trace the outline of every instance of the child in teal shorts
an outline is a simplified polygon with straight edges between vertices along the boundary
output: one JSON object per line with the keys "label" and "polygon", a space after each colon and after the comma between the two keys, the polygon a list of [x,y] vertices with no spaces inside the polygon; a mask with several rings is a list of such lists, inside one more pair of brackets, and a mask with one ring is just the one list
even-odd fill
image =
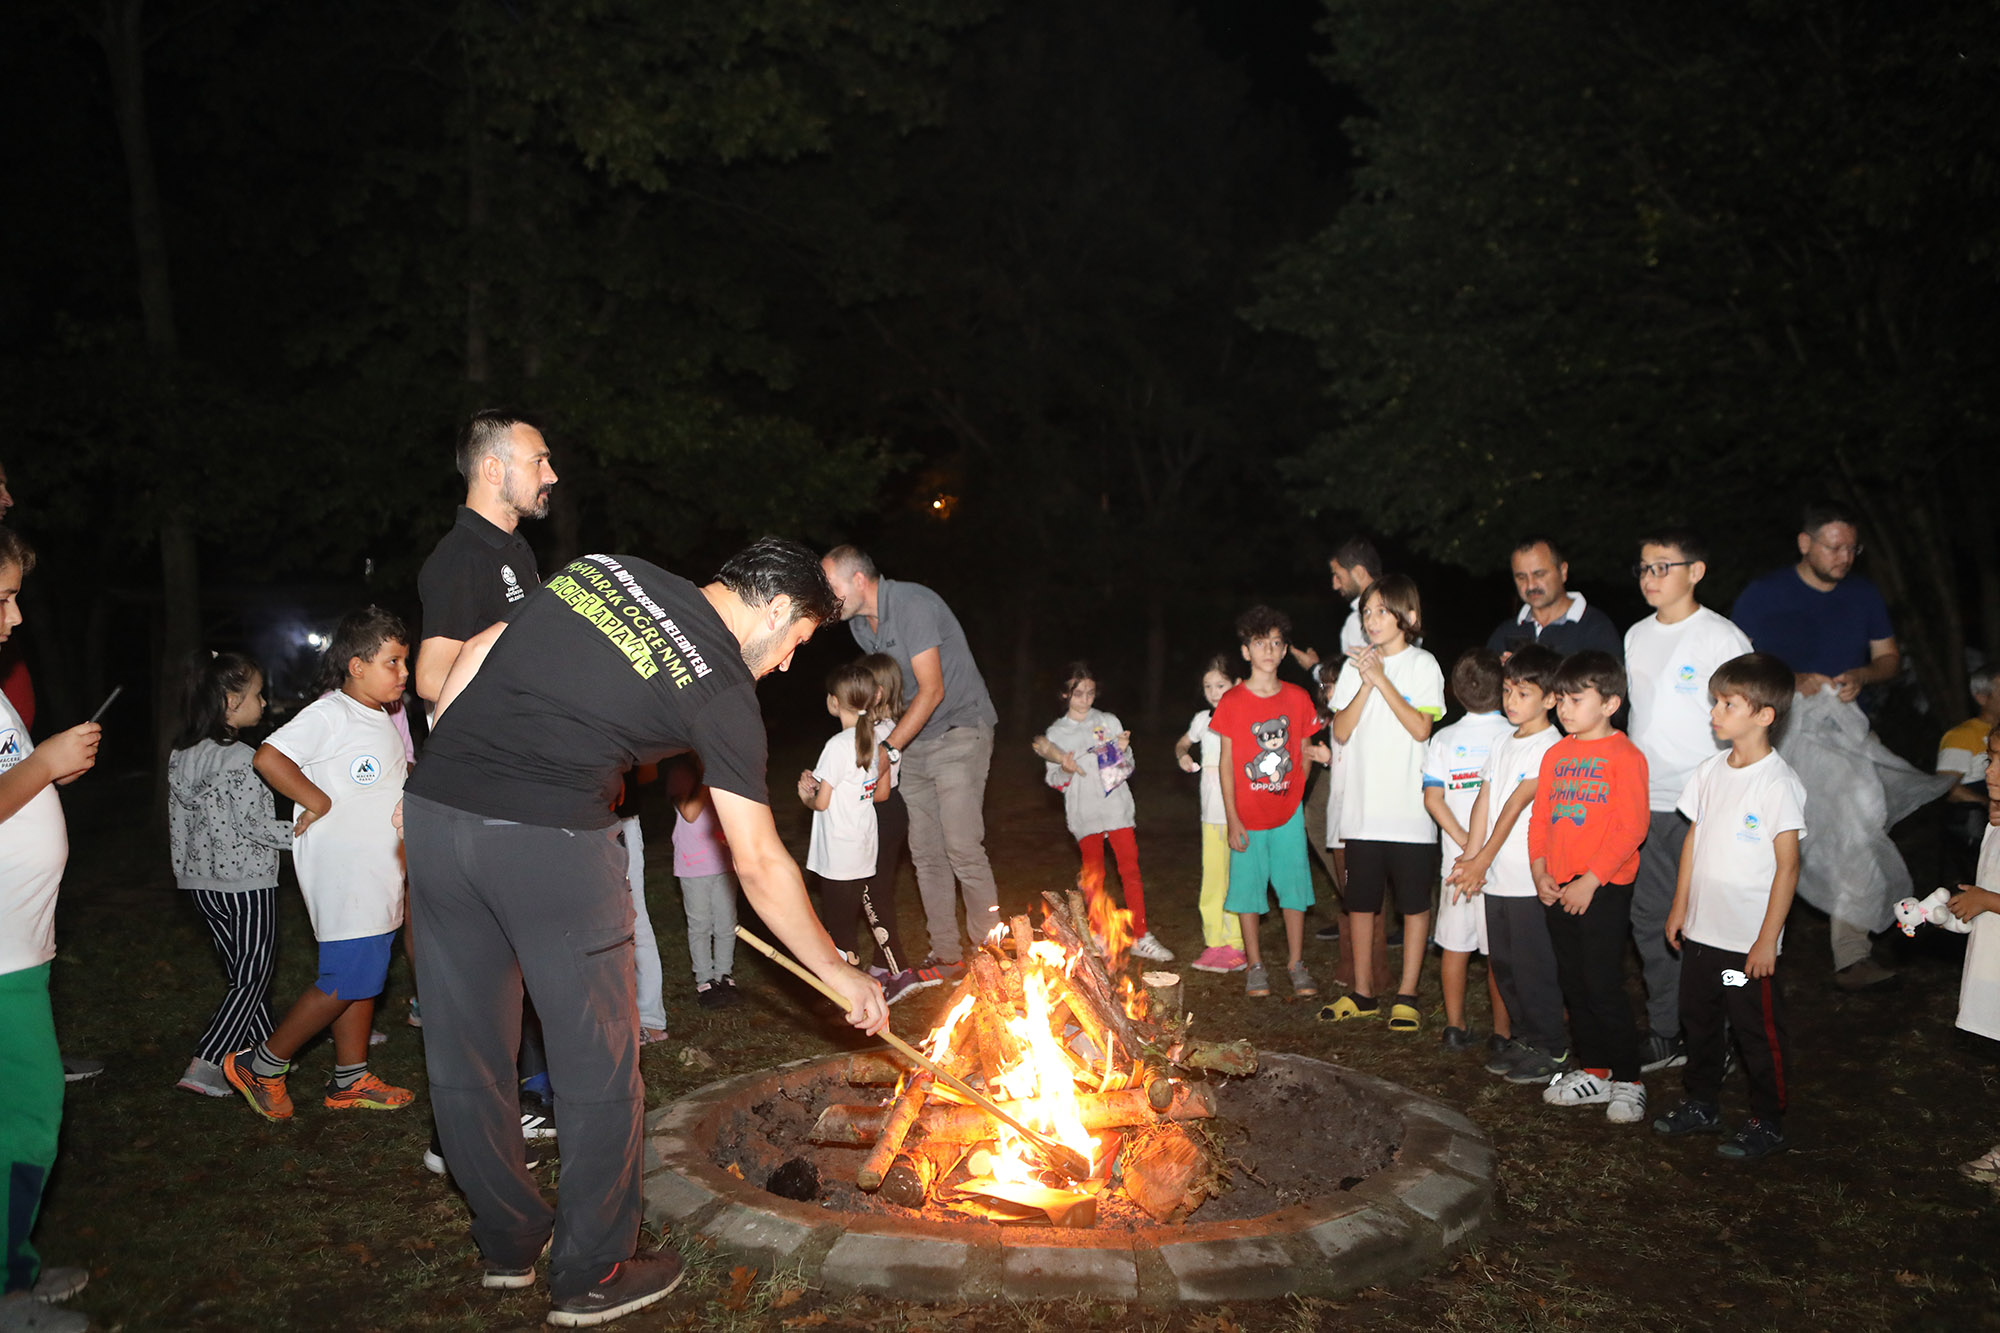
{"label": "child in teal shorts", "polygon": [[1277,671],[1289,648],[1290,623],[1285,614],[1260,604],[1238,618],[1236,627],[1242,654],[1250,668],[1248,678],[1225,693],[1215,707],[1208,728],[1221,738],[1220,767],[1230,856],[1226,910],[1240,916],[1246,960],[1246,994],[1255,998],[1271,994],[1257,933],[1271,893],[1275,893],[1285,922],[1289,978],[1295,997],[1314,997],[1318,991],[1302,960],[1304,913],[1314,903],[1301,805],[1310,761],[1329,763],[1327,746],[1306,744],[1323,725],[1312,699],[1304,689],[1278,679]]}

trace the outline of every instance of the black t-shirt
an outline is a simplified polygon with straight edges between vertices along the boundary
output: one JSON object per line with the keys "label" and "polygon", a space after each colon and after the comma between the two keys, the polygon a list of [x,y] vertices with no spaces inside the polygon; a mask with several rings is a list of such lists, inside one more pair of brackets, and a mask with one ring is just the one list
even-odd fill
{"label": "black t-shirt", "polygon": [[440,541],[419,571],[424,636],[466,641],[498,621],[510,622],[540,581],[534,553],[519,531],[506,532],[466,506],[459,506],[454,527]]}
{"label": "black t-shirt", "polygon": [[623,775],[632,767],[691,750],[700,752],[708,785],[766,804],[767,741],[753,681],[736,640],[695,585],[636,558],[593,554],[571,563],[529,596],[470,682],[441,719],[406,790],[469,813],[543,826],[596,829],[611,825]]}

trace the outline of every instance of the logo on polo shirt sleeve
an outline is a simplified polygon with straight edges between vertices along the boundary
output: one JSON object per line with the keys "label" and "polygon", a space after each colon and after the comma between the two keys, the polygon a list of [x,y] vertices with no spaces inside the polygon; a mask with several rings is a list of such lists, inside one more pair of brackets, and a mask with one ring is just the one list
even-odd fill
{"label": "logo on polo shirt sleeve", "polygon": [[364,754],[355,758],[350,766],[349,774],[351,781],[360,786],[371,786],[383,775],[380,761],[374,756]]}
{"label": "logo on polo shirt sleeve", "polygon": [[21,732],[12,726],[0,730],[0,774],[9,771],[27,755],[28,751],[24,745]]}
{"label": "logo on polo shirt sleeve", "polygon": [[500,574],[505,587],[505,596],[509,602],[515,602],[523,599],[525,591],[520,587],[518,577],[509,564],[503,564],[500,568]]}

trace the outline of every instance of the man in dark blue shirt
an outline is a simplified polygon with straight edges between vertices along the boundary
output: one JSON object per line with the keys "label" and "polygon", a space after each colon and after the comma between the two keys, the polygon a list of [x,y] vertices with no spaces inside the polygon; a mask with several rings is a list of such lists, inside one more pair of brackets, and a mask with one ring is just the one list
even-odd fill
{"label": "man in dark blue shirt", "polygon": [[1623,662],[1623,637],[1604,611],[1587,605],[1583,595],[1566,588],[1569,566],[1551,538],[1533,537],[1517,545],[1510,560],[1516,590],[1523,604],[1516,614],[1496,627],[1486,646],[1504,659],[1525,643],[1537,643],[1563,656],[1594,649]]}
{"label": "man in dark blue shirt", "polygon": [[[1852,515],[1835,505],[1808,505],[1797,538],[1799,561],[1754,580],[1742,591],[1729,616],[1761,652],[1773,654],[1793,669],[1801,698],[1829,692],[1849,708],[1864,685],[1891,680],[1900,668],[1900,656],[1885,603],[1872,581],[1851,572],[1862,547]],[[1849,857],[1843,864],[1825,836],[1801,842],[1800,895],[1830,915],[1830,939],[1836,981],[1843,989],[1862,990],[1886,984],[1896,975],[1872,958],[1868,915],[1880,915],[1895,888],[1868,857]],[[1871,787],[1877,802],[1857,801],[1847,782],[1829,783],[1818,780],[1824,767],[1803,761],[1799,747],[1810,747],[1808,710],[1800,705],[1779,741],[1780,749],[1807,780],[1809,820],[1819,824],[1882,824],[1880,778],[1872,771],[1850,774],[1855,785]],[[1884,827],[1866,829],[1876,860],[1891,863],[1897,855]],[[1866,722],[1856,722],[1855,730],[1866,733]]]}

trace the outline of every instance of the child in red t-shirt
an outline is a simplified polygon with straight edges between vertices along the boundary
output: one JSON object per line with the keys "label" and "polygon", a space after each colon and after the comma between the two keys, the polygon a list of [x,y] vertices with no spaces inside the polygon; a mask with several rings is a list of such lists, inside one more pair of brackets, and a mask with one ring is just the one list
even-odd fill
{"label": "child in red t-shirt", "polygon": [[1312,699],[1303,688],[1279,680],[1276,673],[1288,650],[1291,625],[1285,614],[1260,604],[1238,618],[1236,625],[1242,653],[1250,668],[1248,679],[1230,689],[1216,705],[1208,726],[1220,739],[1219,769],[1230,852],[1229,883],[1224,909],[1240,916],[1246,960],[1246,994],[1255,997],[1270,995],[1267,973],[1261,961],[1258,932],[1270,891],[1277,894],[1286,929],[1289,977],[1295,997],[1314,997],[1318,992],[1302,961],[1304,914],[1314,901],[1301,806],[1308,771],[1306,760],[1330,762],[1327,746],[1306,743],[1323,725]]}
{"label": "child in red t-shirt", "polygon": [[1563,997],[1570,1014],[1575,1067],[1544,1089],[1544,1102],[1563,1106],[1606,1104],[1607,1120],[1636,1124],[1646,1116],[1638,1034],[1622,982],[1622,965],[1630,926],[1633,883],[1650,820],[1648,766],[1642,751],[1610,722],[1625,698],[1625,670],[1607,653],[1586,650],[1566,658],[1553,683],[1557,715],[1568,735],[1549,749],[1541,763],[1528,839],[1532,872],[1539,900],[1544,904]]}

